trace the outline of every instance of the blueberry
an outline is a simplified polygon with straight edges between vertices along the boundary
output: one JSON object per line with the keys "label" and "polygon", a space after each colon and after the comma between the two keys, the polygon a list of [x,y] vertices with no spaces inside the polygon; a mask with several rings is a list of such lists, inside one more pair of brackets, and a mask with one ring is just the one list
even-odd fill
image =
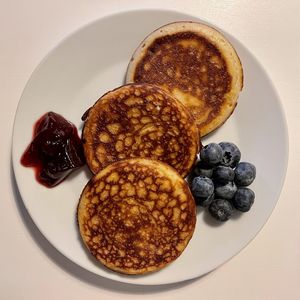
{"label": "blueberry", "polygon": [[214,143],[210,143],[202,148],[200,152],[200,156],[201,160],[205,162],[207,164],[212,166],[217,164],[221,162],[223,155],[223,151],[219,144]]}
{"label": "blueberry", "polygon": [[239,149],[235,144],[228,142],[221,142],[219,144],[223,151],[223,155],[221,163],[222,165],[227,166],[234,168],[237,165],[241,158],[241,153]]}
{"label": "blueberry", "polygon": [[242,212],[246,212],[249,211],[254,202],[255,194],[251,189],[244,187],[240,187],[242,188],[238,188],[236,193],[234,197],[232,202],[234,207],[238,210]]}
{"label": "blueberry", "polygon": [[239,186],[247,186],[251,184],[254,180],[256,176],[256,169],[254,165],[250,163],[246,162],[240,162],[237,166],[235,170],[235,180],[234,178],[235,183]]}
{"label": "blueberry", "polygon": [[215,187],[215,193],[216,197],[225,199],[229,200],[233,198],[237,190],[237,187],[234,182],[230,181],[225,184],[216,184]]}
{"label": "blueberry", "polygon": [[211,204],[214,199],[214,193],[212,193],[209,197],[205,198],[201,197],[195,197],[196,204],[201,206],[203,207],[207,207]]}
{"label": "blueberry", "polygon": [[210,166],[209,166],[202,161],[199,161],[194,168],[193,172],[194,174],[194,176],[203,176],[211,178],[213,174],[213,168]]}
{"label": "blueberry", "polygon": [[220,165],[215,168],[213,172],[213,177],[214,181],[218,182],[219,183],[225,183],[229,181],[233,181],[234,179],[234,175],[235,175],[234,171],[231,167],[223,166]]}
{"label": "blueberry", "polygon": [[216,220],[224,222],[231,218],[231,217],[233,213],[233,208],[231,204],[228,200],[222,199],[215,199],[210,205],[209,207],[209,211],[210,215],[216,219]]}
{"label": "blueberry", "polygon": [[195,177],[192,182],[192,192],[195,198],[196,197],[203,198],[207,198],[213,194],[214,189],[214,185],[211,179],[207,177],[203,176],[197,176],[199,177]]}

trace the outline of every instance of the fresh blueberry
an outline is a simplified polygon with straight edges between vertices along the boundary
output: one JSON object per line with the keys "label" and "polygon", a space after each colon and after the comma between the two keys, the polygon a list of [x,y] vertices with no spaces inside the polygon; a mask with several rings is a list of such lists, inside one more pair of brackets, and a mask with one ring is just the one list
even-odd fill
{"label": "fresh blueberry", "polygon": [[209,197],[205,198],[201,197],[195,197],[196,204],[201,206],[203,207],[207,207],[211,204],[214,199],[214,193],[212,193]]}
{"label": "fresh blueberry", "polygon": [[233,213],[233,208],[231,204],[228,200],[222,199],[216,199],[210,204],[209,209],[209,211],[210,215],[216,219],[216,220],[224,222],[231,218],[231,217]]}
{"label": "fresh blueberry", "polygon": [[237,192],[236,192],[232,202],[234,207],[238,210],[242,212],[246,212],[249,211],[254,202],[255,194],[251,189],[244,187],[242,187],[237,189]]}
{"label": "fresh blueberry", "polygon": [[223,155],[221,163],[222,165],[227,166],[234,168],[237,165],[241,158],[241,153],[239,149],[235,144],[228,142],[221,142],[219,144],[223,151]]}
{"label": "fresh blueberry", "polygon": [[202,161],[199,161],[194,168],[193,172],[194,174],[194,176],[204,176],[210,178],[212,177],[213,173],[213,168],[210,166],[209,166]]}
{"label": "fresh blueberry", "polygon": [[223,166],[220,165],[215,168],[213,172],[213,180],[219,183],[225,183],[229,181],[233,181],[234,179],[234,175],[235,175],[234,171],[231,167]]}
{"label": "fresh blueberry", "polygon": [[230,181],[225,184],[216,184],[215,187],[215,193],[216,197],[225,199],[229,200],[233,198],[237,190],[237,187],[234,182]]}
{"label": "fresh blueberry", "polygon": [[239,186],[247,186],[251,184],[254,180],[256,176],[256,169],[254,165],[250,163],[246,162],[240,162],[235,169],[235,183]]}
{"label": "fresh blueberry", "polygon": [[195,177],[192,182],[192,192],[195,198],[199,197],[200,198],[207,198],[213,194],[214,189],[214,185],[211,179],[207,177],[203,176],[197,176],[199,177]]}
{"label": "fresh blueberry", "polygon": [[200,152],[200,157],[202,161],[207,164],[213,166],[221,162],[223,155],[223,151],[220,145],[219,145],[215,143],[210,143],[202,148]]}

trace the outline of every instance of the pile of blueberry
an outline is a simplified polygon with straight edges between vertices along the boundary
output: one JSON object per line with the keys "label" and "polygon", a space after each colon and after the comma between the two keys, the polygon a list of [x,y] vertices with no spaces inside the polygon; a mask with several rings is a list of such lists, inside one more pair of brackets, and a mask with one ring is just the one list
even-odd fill
{"label": "pile of blueberry", "polygon": [[227,142],[211,143],[202,148],[200,154],[200,160],[196,165],[193,171],[193,178],[191,184],[191,189],[197,204],[208,208],[209,213],[217,220],[223,222],[230,219],[235,209],[242,212],[249,211],[254,201],[255,195],[253,191],[248,186],[254,181],[256,174],[256,169],[253,164],[246,162],[240,162],[241,157],[241,153],[239,149],[235,144]]}

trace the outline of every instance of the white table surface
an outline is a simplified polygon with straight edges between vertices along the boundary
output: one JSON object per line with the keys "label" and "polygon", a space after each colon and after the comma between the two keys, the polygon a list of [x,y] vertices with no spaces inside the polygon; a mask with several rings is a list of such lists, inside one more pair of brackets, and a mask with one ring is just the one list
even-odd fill
{"label": "white table surface", "polygon": [[[55,0],[0,0],[0,87],[1,119],[0,175],[1,181],[0,214],[0,299],[73,299],[135,299],[139,298],[176,299],[300,299],[300,186],[299,182],[300,154],[300,129],[299,125],[300,113],[300,1],[254,0],[228,0],[224,1],[194,0],[143,1]],[[278,203],[266,225],[253,241],[240,253],[228,262],[206,276],[185,283],[162,286],[144,287],[117,283],[92,274],[74,264],[64,257],[40,234],[27,213],[15,185],[11,164],[11,142],[14,114],[23,89],[33,70],[45,55],[66,36],[83,25],[102,16],[119,11],[144,7],[172,9],[196,15],[230,33],[243,43],[264,66],[275,85],[282,101],[288,122],[290,145],[289,164],[285,183]]]}

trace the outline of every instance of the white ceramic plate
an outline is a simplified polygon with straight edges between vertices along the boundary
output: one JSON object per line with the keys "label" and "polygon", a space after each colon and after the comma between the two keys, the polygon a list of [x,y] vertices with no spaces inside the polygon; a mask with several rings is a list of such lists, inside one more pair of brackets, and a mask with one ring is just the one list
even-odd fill
{"label": "white ceramic plate", "polygon": [[231,141],[239,145],[242,152],[242,160],[253,162],[257,168],[257,177],[252,187],[256,194],[256,200],[250,212],[218,226],[202,211],[198,212],[196,229],[193,237],[183,254],[172,264],[158,272],[143,276],[126,276],[111,272],[93,261],[82,246],[76,224],[75,214],[79,196],[90,175],[86,169],[82,169],[74,174],[56,188],[48,189],[37,183],[32,169],[20,166],[20,157],[31,139],[33,124],[41,115],[50,110],[61,114],[81,129],[81,117],[85,110],[95,102],[103,93],[122,84],[128,62],[134,50],[146,35],[158,27],[172,21],[185,20],[197,20],[197,18],[177,12],[157,10],[141,10],[116,14],[98,20],[84,27],[65,39],[47,55],[34,72],[25,88],[16,113],[13,138],[13,164],[18,187],[26,207],[34,222],[46,238],[64,255],[84,268],[104,277],[123,282],[148,285],[173,283],[201,276],[219,266],[236,254],[257,234],[269,217],[278,199],[285,175],[288,156],[288,143],[286,123],[281,105],[277,94],[265,71],[248,49],[227,33],[222,30],[235,47],[243,64],[245,75],[244,88],[239,100],[239,104],[231,118],[218,130],[203,141],[204,144],[210,142]]}

